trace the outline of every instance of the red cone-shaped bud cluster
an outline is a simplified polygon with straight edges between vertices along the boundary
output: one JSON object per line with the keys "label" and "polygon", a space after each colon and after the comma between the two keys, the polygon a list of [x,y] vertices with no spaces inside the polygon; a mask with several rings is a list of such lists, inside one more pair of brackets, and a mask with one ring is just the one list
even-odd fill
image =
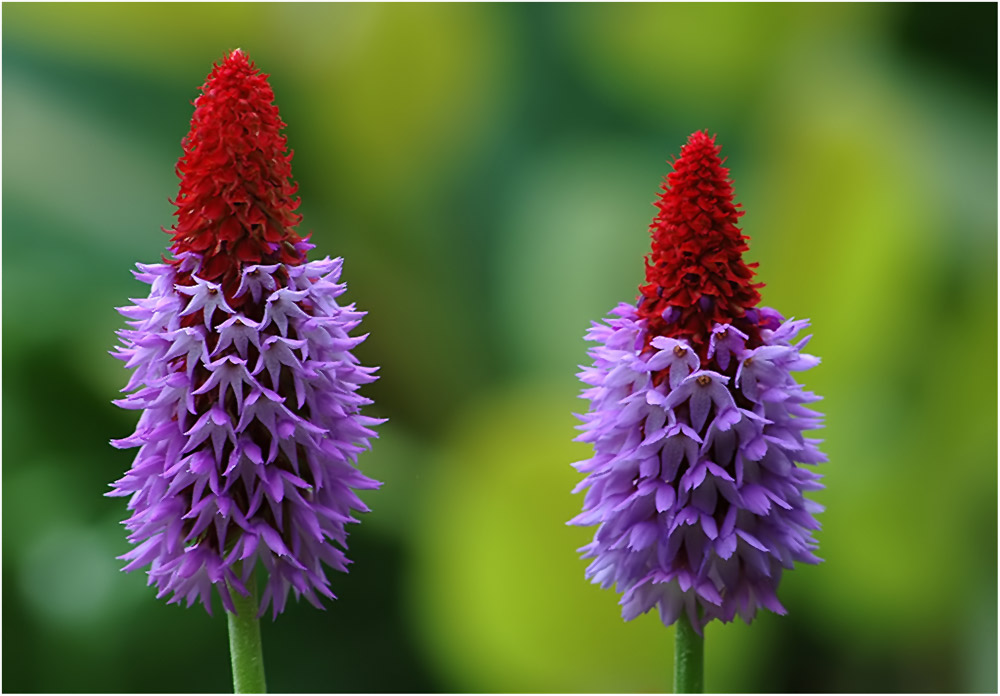
{"label": "red cone-shaped bud cluster", "polygon": [[764,284],[752,282],[755,264],[744,264],[741,255],[749,248],[736,223],[743,213],[733,201],[732,184],[713,138],[700,131],[691,135],[662,187],[663,193],[655,205],[660,209],[651,226],[652,249],[646,260],[646,284],[640,287],[639,317],[648,321],[648,340],[660,336],[687,340],[705,362],[711,332],[716,323],[731,324],[749,334],[751,347],[759,341],[756,312],[746,313],[760,301],[758,290]]}
{"label": "red cone-shaped bud cluster", "polygon": [[174,255],[192,251],[201,256],[201,266],[192,273],[206,281],[221,283],[227,297],[232,297],[240,281],[243,265],[282,263],[296,265],[304,262],[307,245],[293,230],[302,217],[294,212],[298,206],[297,187],[291,180],[291,152],[287,151],[286,138],[279,133],[283,127],[266,74],[261,74],[244,53],[237,48],[212,70],[194,103],[195,109],[188,135],[182,141],[184,152],[175,169],[181,180],[179,195],[175,201],[177,221],[172,229]]}

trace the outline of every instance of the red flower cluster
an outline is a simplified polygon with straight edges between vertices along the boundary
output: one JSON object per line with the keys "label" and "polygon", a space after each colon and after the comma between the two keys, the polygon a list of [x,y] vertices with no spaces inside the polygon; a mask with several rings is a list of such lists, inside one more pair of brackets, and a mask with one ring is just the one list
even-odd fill
{"label": "red flower cluster", "polygon": [[[286,124],[281,121],[266,74],[261,74],[243,52],[236,48],[221,64],[214,66],[194,103],[195,109],[189,133],[182,141],[184,152],[175,169],[182,182],[175,204],[177,221],[172,229],[174,255],[192,251],[202,256],[201,268],[194,272],[199,278],[222,284],[226,297],[231,299],[240,281],[240,269],[243,264],[304,263],[306,247],[292,229],[302,217],[294,212],[298,206],[297,187],[291,180],[291,153],[286,150],[286,138],[279,132]],[[168,262],[178,265],[176,258]]]}
{"label": "red flower cluster", "polygon": [[759,342],[756,312],[747,317],[746,312],[760,301],[758,290],[763,283],[751,283],[756,265],[743,263],[742,253],[749,248],[736,223],[743,212],[733,202],[732,184],[713,138],[700,131],[691,135],[662,187],[664,192],[656,203],[660,211],[651,225],[652,250],[646,259],[646,285],[640,286],[641,298],[638,307],[638,316],[648,321],[647,342],[658,336],[687,340],[705,362],[712,329],[716,323],[731,324],[748,334],[750,348]]}

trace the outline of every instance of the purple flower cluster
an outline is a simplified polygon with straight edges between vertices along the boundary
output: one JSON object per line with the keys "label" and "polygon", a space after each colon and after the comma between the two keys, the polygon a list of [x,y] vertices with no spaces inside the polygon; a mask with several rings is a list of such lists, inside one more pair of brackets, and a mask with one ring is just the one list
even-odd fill
{"label": "purple flower cluster", "polygon": [[284,610],[289,590],[320,607],[317,594],[333,598],[323,566],[347,571],[345,523],[356,522],[351,512],[368,510],[354,490],[378,488],[379,483],[361,474],[354,465],[380,420],[361,415],[360,408],[372,402],[357,393],[359,386],[375,380],[374,369],[360,366],[352,351],[366,336],[350,337],[364,313],[336,302],[346,287],[339,280],[343,260],[330,258],[300,264],[243,265],[237,291],[228,299],[223,287],[196,276],[203,259],[187,251],[174,264],[138,265],[137,279],[152,286],[148,297],[120,310],[132,328],[118,331],[122,344],[113,354],[134,371],[118,406],[142,411],[135,433],[112,443],[119,448],[140,447],[133,465],[108,495],[130,497],[131,516],[125,523],[133,549],[124,555],[126,572],[148,566],[149,583],[172,603],[201,601],[211,613],[211,590],[215,586],[227,611],[234,611],[230,591],[247,594],[245,585],[259,560],[269,576],[261,599],[260,614],[271,604],[274,616]]}
{"label": "purple flower cluster", "polygon": [[656,606],[665,625],[673,623],[683,610],[699,632],[709,620],[731,621],[737,613],[749,623],[760,606],[783,615],[776,593],[782,570],[798,562],[818,563],[812,531],[820,528],[813,516],[822,506],[803,497],[806,491],[821,489],[818,474],[798,464],[812,465],[826,460],[815,440],[803,436],[803,432],[820,426],[820,415],[805,405],[819,398],[801,388],[790,372],[813,368],[820,360],[801,351],[810,337],[792,343],[808,321],[786,321],[772,309],[751,310],[758,323],[761,345],[749,349],[747,334],[728,324],[715,324],[704,364],[686,340],[647,335],[647,323],[632,305],[620,304],[606,324],[594,324],[586,338],[599,344],[589,352],[595,363],[578,374],[587,387],[581,395],[591,403],[577,440],[593,444],[594,457],[573,465],[587,475],[574,492],[586,489],[583,512],[569,523],[584,526],[599,525],[592,542],[579,550],[592,560],[586,576],[606,589],[614,584],[621,595],[622,617],[628,621]]}

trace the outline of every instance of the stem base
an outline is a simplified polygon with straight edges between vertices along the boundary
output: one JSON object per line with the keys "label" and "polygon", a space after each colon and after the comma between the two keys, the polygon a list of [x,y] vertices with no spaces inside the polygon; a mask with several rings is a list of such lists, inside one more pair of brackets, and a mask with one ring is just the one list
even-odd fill
{"label": "stem base", "polygon": [[691,623],[686,612],[682,611],[676,623],[674,673],[674,693],[702,693],[704,689],[703,675],[704,671],[704,641],[703,636],[697,633]]}
{"label": "stem base", "polygon": [[234,693],[266,693],[266,689],[258,613],[257,591],[255,578],[252,574],[246,586],[250,596],[243,596],[234,591],[230,591],[236,613],[226,612],[228,625],[230,652],[233,677]]}

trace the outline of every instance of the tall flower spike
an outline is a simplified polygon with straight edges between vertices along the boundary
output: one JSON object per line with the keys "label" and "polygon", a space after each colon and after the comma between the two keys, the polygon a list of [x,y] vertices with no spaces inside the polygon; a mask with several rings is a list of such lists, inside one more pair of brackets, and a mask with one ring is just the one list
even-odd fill
{"label": "tall flower spike", "polygon": [[299,219],[283,127],[267,78],[237,49],[212,70],[201,90],[177,170],[181,183],[169,257],[161,264],[138,264],[137,278],[151,286],[149,296],[120,309],[131,328],[117,332],[122,343],[113,354],[134,371],[118,406],[142,411],[134,434],[111,442],[116,448],[139,448],[133,465],[107,495],[130,496],[131,517],[124,522],[134,548],[123,556],[126,571],[147,567],[149,580],[170,603],[200,601],[210,613],[213,586],[227,611],[234,613],[231,589],[247,595],[246,585],[259,562],[269,576],[259,606],[262,615],[270,603],[274,617],[284,609],[289,590],[320,607],[318,596],[333,597],[323,565],[347,572],[345,523],[356,522],[351,512],[368,510],[354,491],[381,485],[355,469],[357,454],[367,448],[379,421],[359,413],[371,401],[357,393],[360,386],[375,380],[375,368],[362,367],[351,352],[366,336],[350,336],[365,313],[337,302],[347,287],[340,282],[342,259],[305,260],[312,245],[292,231]]}
{"label": "tall flower spike", "polygon": [[598,344],[588,352],[595,362],[580,373],[590,405],[577,440],[593,444],[594,456],[573,465],[586,476],[573,492],[586,491],[582,513],[569,523],[597,527],[593,541],[579,550],[591,560],[586,577],[605,588],[616,585],[625,621],[658,607],[663,622],[669,626],[684,612],[699,634],[710,620],[730,621],[738,614],[749,623],[760,607],[784,614],[776,593],[782,572],[797,562],[818,563],[812,531],[820,528],[813,515],[823,508],[805,497],[805,492],[820,489],[819,475],[805,467],[825,461],[814,440],[802,434],[821,425],[820,415],[806,406],[819,399],[796,382],[791,373],[815,366],[820,360],[801,351],[810,338],[795,339],[809,322],[786,320],[772,308],[756,308],[759,296],[751,268],[741,258],[748,245],[735,224],[741,214],[732,199],[732,187],[713,138],[698,131],[690,137],[665,184],[651,229],[652,251],[646,262],[646,279],[636,304],[619,304],[605,324],[594,323],[586,338]]}

